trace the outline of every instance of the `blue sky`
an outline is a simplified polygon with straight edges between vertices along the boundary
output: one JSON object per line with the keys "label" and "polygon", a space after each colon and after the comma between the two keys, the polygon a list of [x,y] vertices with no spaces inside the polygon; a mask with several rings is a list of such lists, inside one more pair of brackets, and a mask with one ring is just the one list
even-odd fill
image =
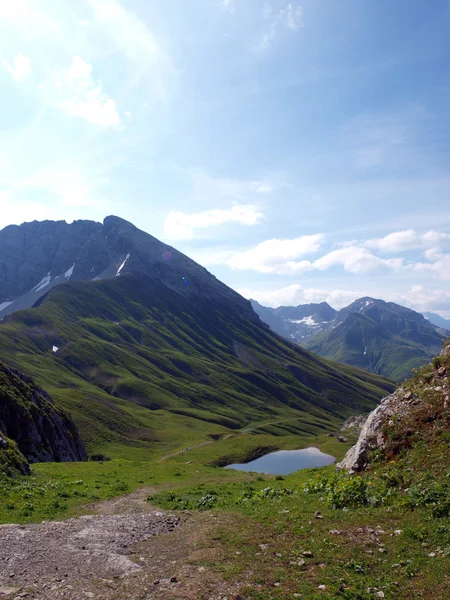
{"label": "blue sky", "polygon": [[63,0],[0,0],[0,226],[36,219],[102,219],[109,214],[119,215],[191,256],[244,295],[271,305],[327,300],[337,308],[365,294],[380,297],[423,310],[434,310],[450,318],[450,0],[305,0],[297,2],[282,0]]}

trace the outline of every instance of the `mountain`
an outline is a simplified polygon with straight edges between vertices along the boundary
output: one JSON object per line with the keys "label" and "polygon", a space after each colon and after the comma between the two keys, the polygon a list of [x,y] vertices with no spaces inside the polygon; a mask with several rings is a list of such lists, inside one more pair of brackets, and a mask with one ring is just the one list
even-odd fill
{"label": "mountain", "polygon": [[109,217],[101,224],[81,220],[70,225],[59,222],[32,223],[0,230],[0,300],[7,305],[0,326],[0,357],[34,378],[54,399],[57,406],[71,411],[89,451],[100,451],[127,458],[145,457],[186,446],[213,435],[220,435],[259,423],[269,423],[277,434],[313,434],[327,430],[352,413],[369,409],[393,386],[385,379],[347,366],[333,364],[285,341],[263,324],[247,301],[186,256],[118,217]]}
{"label": "mountain", "polygon": [[437,313],[429,312],[424,312],[423,315],[429,322],[438,327],[447,331],[450,331],[450,319],[445,319],[438,314]]}
{"label": "mountain", "polygon": [[[36,385],[32,379],[0,362],[0,438],[5,440],[6,436],[14,441],[22,455],[30,462],[41,462],[80,461],[88,459],[77,429],[74,423],[67,413],[56,407],[53,401],[46,392]],[[5,448],[12,448],[10,441],[5,441]]]}
{"label": "mountain", "polygon": [[419,313],[391,302],[366,297],[357,300],[337,313],[332,329],[325,332],[308,341],[307,347],[321,356],[374,372],[399,381],[410,375],[413,368],[417,368],[428,362],[438,351],[442,344],[442,333]]}
{"label": "mountain", "polygon": [[103,224],[86,221],[76,221],[71,224],[50,221],[26,223],[20,226],[9,226],[0,231],[0,319],[18,310],[31,307],[54,287],[65,282],[88,281],[112,278],[130,273],[140,276],[150,275],[186,298],[201,294],[203,298],[213,298],[223,303],[232,303],[235,309],[241,311],[251,319],[255,317],[249,303],[238,294],[219,281],[200,266],[173,248],[162,243],[153,237],[139,230],[133,225],[117,217],[111,216],[105,219]]}
{"label": "mountain", "polygon": [[315,335],[332,327],[337,311],[326,302],[301,305],[295,307],[283,306],[276,308],[265,307],[261,305],[255,300],[251,300],[252,306],[254,310],[262,320],[271,327],[271,329],[287,339],[292,340],[300,344],[302,344]]}

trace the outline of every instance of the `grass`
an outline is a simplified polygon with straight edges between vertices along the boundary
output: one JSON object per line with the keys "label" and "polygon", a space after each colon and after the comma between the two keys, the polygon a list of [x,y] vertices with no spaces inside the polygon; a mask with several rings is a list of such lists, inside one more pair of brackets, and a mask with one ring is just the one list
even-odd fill
{"label": "grass", "polygon": [[[360,475],[337,474],[333,467],[303,470],[283,477],[231,471],[211,466],[219,457],[248,458],[261,446],[278,440],[280,447],[315,445],[341,459],[353,440],[342,443],[324,434],[316,437],[274,436],[258,432],[257,428],[195,448],[161,462],[136,462],[117,460],[100,463],[46,464],[34,466],[32,478],[18,478],[1,489],[0,521],[22,523],[77,515],[89,511],[91,502],[125,494],[145,485],[149,490],[148,502],[169,510],[209,511],[212,515],[223,513],[213,534],[219,553],[208,559],[191,558],[195,564],[212,570],[231,583],[239,582],[242,597],[258,600],[289,598],[367,600],[385,597],[393,600],[426,599],[446,600],[448,596],[450,565],[450,454],[448,412],[443,409],[446,380],[437,370],[450,367],[450,356],[423,369],[402,386],[403,393],[412,392],[418,400],[407,419],[393,419],[386,425],[387,447],[373,454],[369,471]],[[283,421],[282,427],[293,425],[288,421]],[[405,435],[412,428],[417,435]]]}
{"label": "grass", "polygon": [[[213,442],[211,445],[186,451],[183,455],[173,457],[163,461],[135,461],[119,459],[99,462],[93,461],[82,463],[44,463],[32,465],[31,476],[14,478],[4,477],[0,479],[0,523],[24,523],[39,522],[45,519],[60,519],[76,515],[86,510],[86,506],[97,501],[105,500],[131,492],[140,487],[151,487],[157,489],[173,486],[188,486],[194,481],[211,485],[231,481],[238,482],[248,478],[248,474],[221,468],[214,466],[216,453],[207,453],[218,442]],[[336,452],[335,457],[341,458],[349,444],[342,444],[324,436],[297,441],[297,445],[287,443],[284,448],[317,445],[325,452]],[[219,446],[221,452],[223,447],[237,462],[244,459],[242,451],[250,458],[253,445],[225,447],[228,440]],[[251,475],[250,478],[256,479],[258,475]]]}
{"label": "grass", "polygon": [[387,327],[366,315],[358,313],[350,313],[345,320],[332,330],[322,332],[307,342],[306,346],[309,350],[329,359],[341,362],[384,375],[395,381],[401,381],[411,374],[412,369],[419,368],[430,361],[442,343],[441,336],[433,330],[427,322],[424,327],[415,325],[409,330],[405,319],[405,329],[398,333],[393,333],[387,328],[402,322],[395,313],[392,323],[388,321]]}
{"label": "grass", "polygon": [[241,581],[243,597],[258,599],[303,597],[308,599],[341,598],[350,600],[430,598],[447,599],[450,582],[450,420],[447,400],[450,366],[450,356],[438,358],[415,374],[398,393],[415,402],[384,425],[387,444],[372,454],[368,471],[362,474],[336,473],[334,468],[301,471],[281,478],[248,476],[246,481],[211,484],[206,482],[163,490],[150,498],[151,502],[168,509],[223,511],[230,512],[229,525],[217,533],[223,547],[220,558],[207,565],[231,581]]}
{"label": "grass", "polygon": [[[284,341],[258,322],[250,319],[232,307],[197,296],[192,300],[178,294],[159,281],[128,275],[112,280],[63,284],[52,290],[36,308],[15,313],[0,323],[0,357],[35,379],[54,399],[57,406],[70,411],[90,454],[101,452],[115,458],[134,460],[155,459],[218,435],[224,435],[258,426],[262,434],[277,437],[297,435],[311,437],[334,428],[353,412],[367,411],[394,386],[389,381],[353,368],[330,363]],[[55,355],[52,345],[60,349]]]}

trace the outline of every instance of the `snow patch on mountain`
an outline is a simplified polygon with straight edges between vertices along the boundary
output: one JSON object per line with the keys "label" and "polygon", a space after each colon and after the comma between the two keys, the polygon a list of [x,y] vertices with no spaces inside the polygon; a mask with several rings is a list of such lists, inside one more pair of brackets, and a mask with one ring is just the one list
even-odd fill
{"label": "snow patch on mountain", "polygon": [[67,279],[70,279],[73,274],[75,266],[75,262],[65,273],[64,277]]}
{"label": "snow patch on mountain", "polygon": [[40,291],[49,285],[51,281],[51,272],[48,272],[47,276],[43,277],[42,279],[33,289],[34,292],[38,292]]}
{"label": "snow patch on mountain", "polygon": [[125,259],[121,265],[120,266],[116,274],[116,277],[120,275],[121,272],[125,266],[130,257],[130,253],[128,253]]}

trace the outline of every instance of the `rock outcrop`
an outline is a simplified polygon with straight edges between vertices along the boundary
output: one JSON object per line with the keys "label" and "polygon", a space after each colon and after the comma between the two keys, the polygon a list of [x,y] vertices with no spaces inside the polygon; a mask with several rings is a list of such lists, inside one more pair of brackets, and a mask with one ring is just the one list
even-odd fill
{"label": "rock outcrop", "polygon": [[87,459],[86,451],[75,424],[69,415],[64,411],[56,407],[51,397],[30,378],[0,362],[0,427],[1,437],[8,445],[7,437],[16,442],[19,450],[29,462],[59,462],[82,461]]}
{"label": "rock outcrop", "polygon": [[383,399],[379,406],[375,410],[371,412],[362,428],[360,435],[356,444],[349,450],[341,463],[338,463],[337,468],[349,470],[351,472],[362,471],[367,465],[368,452],[384,446],[385,440],[382,429],[384,423],[398,410],[399,398],[398,392],[396,392]]}
{"label": "rock outcrop", "polygon": [[18,449],[16,443],[2,435],[0,435],[0,477],[2,476],[13,477],[19,474],[22,475],[27,475],[30,473],[30,469],[28,461]]}
{"label": "rock outcrop", "polygon": [[[418,376],[416,380],[412,379],[399,388],[392,394],[383,399],[378,407],[370,413],[362,428],[358,441],[347,453],[343,460],[338,464],[337,468],[355,472],[364,470],[368,466],[370,452],[377,449],[382,449],[386,447],[388,437],[387,433],[390,426],[396,423],[409,421],[414,423],[416,412],[432,400],[446,411],[450,404],[449,396],[450,390],[450,367],[448,363],[450,356],[450,344],[446,344],[440,355],[440,359],[436,360]],[[432,421],[435,417],[430,414],[422,419]]]}

